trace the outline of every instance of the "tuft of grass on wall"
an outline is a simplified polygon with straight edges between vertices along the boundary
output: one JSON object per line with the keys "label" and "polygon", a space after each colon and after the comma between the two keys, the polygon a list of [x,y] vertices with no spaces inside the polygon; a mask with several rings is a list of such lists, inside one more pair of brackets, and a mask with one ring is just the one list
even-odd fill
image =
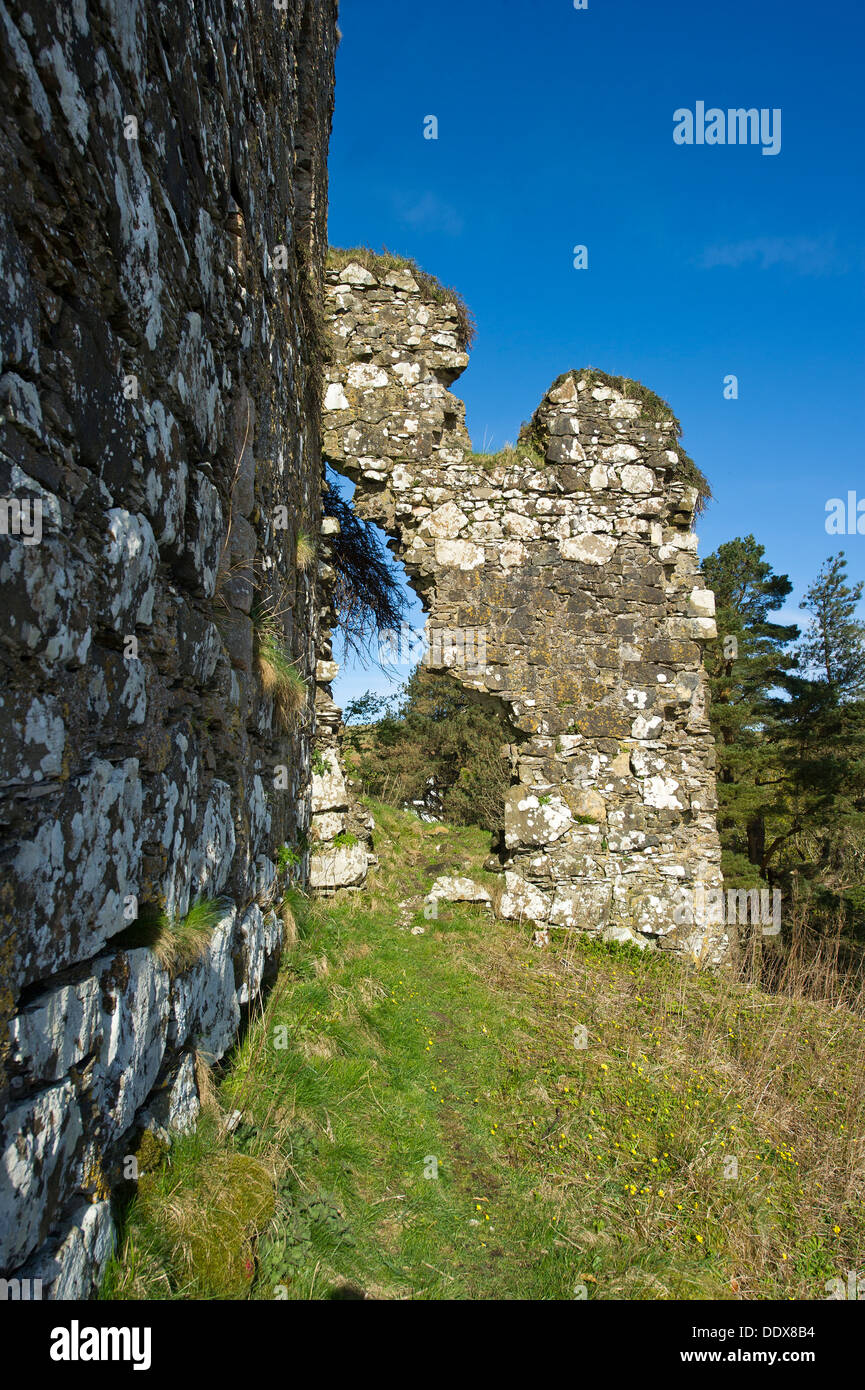
{"label": "tuft of grass on wall", "polygon": [[284,728],[289,729],[295,726],[308,701],[309,687],[296,662],[289,656],[273,615],[253,606],[253,623],[256,640],[256,664],[263,691],[273,699],[275,711]]}
{"label": "tuft of grass on wall", "polygon": [[519,442],[515,445],[509,442],[496,452],[474,452],[468,455],[466,461],[488,470],[500,467],[505,469],[518,466],[539,469],[547,467],[545,456],[534,441],[528,439],[525,443]]}
{"label": "tuft of grass on wall", "polygon": [[144,905],[136,922],[114,939],[114,944],[129,949],[142,946],[150,947],[161,967],[173,975],[180,974],[202,956],[210,941],[214,930],[225,915],[230,901],[225,898],[202,898],[191,905],[185,916],[181,917],[162,911],[151,905]]}
{"label": "tuft of grass on wall", "polygon": [[326,265],[328,269],[341,270],[354,261],[377,277],[383,277],[389,270],[404,269],[409,270],[416,280],[425,299],[440,305],[451,305],[455,308],[458,326],[457,337],[460,347],[465,351],[469,349],[476,337],[476,326],[473,316],[462,295],[457,291],[444,285],[434,276],[422,269],[413,258],[405,257],[393,253],[384,248],[379,253],[366,245],[350,248],[329,247]]}
{"label": "tuft of grass on wall", "polygon": [[307,530],[302,528],[297,532],[296,543],[295,561],[298,569],[304,572],[311,568],[316,561],[318,550],[317,539]]}

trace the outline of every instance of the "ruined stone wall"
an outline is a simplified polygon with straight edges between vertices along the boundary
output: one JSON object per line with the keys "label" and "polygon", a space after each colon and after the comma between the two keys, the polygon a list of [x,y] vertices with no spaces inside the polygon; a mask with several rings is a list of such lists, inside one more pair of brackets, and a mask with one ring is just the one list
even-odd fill
{"label": "ruined stone wall", "polygon": [[[185,1127],[198,1113],[195,1064],[222,1057],[278,955],[282,930],[275,848],[307,836],[318,609],[315,568],[297,563],[298,540],[316,537],[321,517],[315,292],[326,242],[326,158],[332,103],[336,0],[74,0],[55,6],[0,0],[0,181],[0,495],[3,505],[0,729],[3,832],[0,955],[0,1272],[42,1278],[45,1296],[83,1296],[112,1246],[109,1196],[140,1127]],[[170,971],[136,933],[149,913],[176,927],[201,899],[218,904],[218,920],[197,963]],[[292,720],[281,718],[258,678],[255,630],[264,612],[307,684],[309,699]]]}
{"label": "ruined stone wall", "polygon": [[504,810],[504,915],[684,952],[715,963],[727,949],[723,933],[694,920],[695,889],[720,887],[720,851],[715,822],[714,748],[706,715],[701,643],[715,635],[713,597],[700,582],[692,524],[698,490],[688,482],[672,413],[648,392],[610,384],[591,370],[568,372],[545,394],[523,448],[498,463],[473,460],[461,402],[446,389],[466,366],[455,304],[429,294],[409,270],[380,262],[328,270],[325,301],[333,339],[323,422],[325,456],[356,482],[356,509],[398,539],[399,554],[429,610],[430,665],[451,668],[462,684],[500,703],[513,728],[513,781]]}

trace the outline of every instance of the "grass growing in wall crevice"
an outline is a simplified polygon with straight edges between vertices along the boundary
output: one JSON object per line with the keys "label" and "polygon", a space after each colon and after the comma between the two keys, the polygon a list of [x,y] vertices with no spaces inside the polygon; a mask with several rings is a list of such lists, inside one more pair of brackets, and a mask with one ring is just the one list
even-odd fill
{"label": "grass growing in wall crevice", "polygon": [[255,639],[256,665],[263,692],[273,700],[276,715],[285,729],[291,730],[301,718],[309,700],[309,685],[298,665],[289,653],[279,619],[280,608],[257,603],[252,606],[251,614]]}
{"label": "grass growing in wall crevice", "polygon": [[135,922],[114,937],[110,945],[118,949],[132,949],[145,946],[152,950],[159,964],[173,976],[182,973],[203,955],[216,927],[231,907],[231,899],[224,897],[214,899],[202,898],[191,904],[186,914],[181,916],[164,911],[152,904],[143,905]]}

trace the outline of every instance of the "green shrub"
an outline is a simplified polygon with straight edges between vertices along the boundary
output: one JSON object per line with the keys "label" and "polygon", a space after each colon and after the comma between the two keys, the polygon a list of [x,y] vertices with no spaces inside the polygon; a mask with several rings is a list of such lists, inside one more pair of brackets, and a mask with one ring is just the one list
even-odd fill
{"label": "green shrub", "polygon": [[423,798],[431,777],[443,801],[445,819],[455,824],[475,824],[494,833],[502,829],[505,792],[510,783],[510,769],[500,750],[502,746],[515,737],[502,711],[480,704],[447,673],[433,673],[421,665],[408,680],[403,708],[388,713],[375,724],[347,727],[346,758],[361,781],[365,793],[394,805]]}

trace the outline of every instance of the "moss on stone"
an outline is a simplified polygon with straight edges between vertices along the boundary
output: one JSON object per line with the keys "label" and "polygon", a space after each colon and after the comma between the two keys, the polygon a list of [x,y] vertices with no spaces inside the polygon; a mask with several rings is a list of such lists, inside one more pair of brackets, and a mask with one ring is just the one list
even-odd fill
{"label": "moss on stone", "polygon": [[137,1162],[139,1174],[151,1173],[159,1169],[168,1151],[168,1147],[151,1129],[145,1129],[141,1134],[137,1144],[133,1149],[133,1154]]}

